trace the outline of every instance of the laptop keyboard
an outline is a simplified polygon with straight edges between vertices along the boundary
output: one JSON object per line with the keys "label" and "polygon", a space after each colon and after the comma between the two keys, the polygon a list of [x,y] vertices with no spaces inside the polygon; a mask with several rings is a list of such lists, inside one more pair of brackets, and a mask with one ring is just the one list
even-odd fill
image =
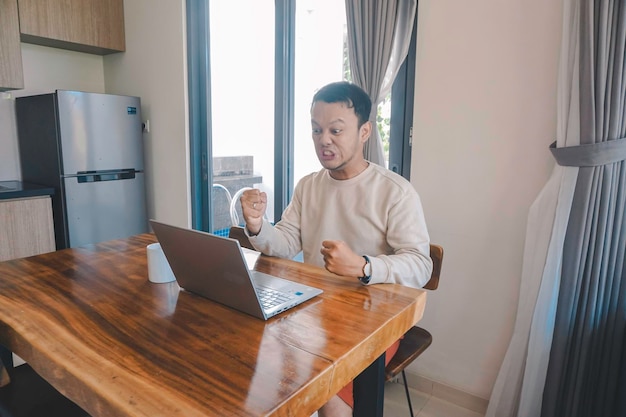
{"label": "laptop keyboard", "polygon": [[284,302],[295,298],[295,295],[278,291],[273,289],[262,287],[257,287],[256,290],[262,305],[264,309],[268,309],[276,306]]}

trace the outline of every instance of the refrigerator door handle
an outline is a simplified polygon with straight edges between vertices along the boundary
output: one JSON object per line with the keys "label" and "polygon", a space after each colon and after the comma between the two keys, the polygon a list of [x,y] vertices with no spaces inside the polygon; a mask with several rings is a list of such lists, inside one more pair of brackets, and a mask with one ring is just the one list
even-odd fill
{"label": "refrigerator door handle", "polygon": [[96,182],[129,179],[134,179],[135,177],[136,170],[132,169],[124,169],[122,170],[111,170],[89,171],[79,171],[76,175],[66,176],[66,177],[76,177],[78,182],[79,183],[83,183]]}

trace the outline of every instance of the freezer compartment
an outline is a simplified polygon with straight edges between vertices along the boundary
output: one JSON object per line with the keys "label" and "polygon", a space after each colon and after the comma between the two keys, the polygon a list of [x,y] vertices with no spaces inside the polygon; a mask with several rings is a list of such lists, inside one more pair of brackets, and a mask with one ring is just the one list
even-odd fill
{"label": "freezer compartment", "polygon": [[[144,173],[131,170],[107,170],[78,173],[74,176],[64,178],[66,207],[69,236],[69,246],[74,247],[114,239],[123,238],[149,231],[146,211]],[[135,178],[124,178],[131,176]]]}
{"label": "freezer compartment", "polygon": [[62,154],[62,172],[66,176],[82,171],[130,167],[142,171],[144,166],[143,157],[143,144],[140,99],[136,97],[58,90],[57,97],[60,143]]}

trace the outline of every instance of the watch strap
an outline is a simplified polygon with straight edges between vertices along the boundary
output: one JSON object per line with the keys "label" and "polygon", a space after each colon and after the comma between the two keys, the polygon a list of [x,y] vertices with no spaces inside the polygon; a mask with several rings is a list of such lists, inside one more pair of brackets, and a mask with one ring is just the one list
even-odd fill
{"label": "watch strap", "polygon": [[363,284],[367,284],[370,282],[371,276],[371,269],[370,270],[370,274],[366,274],[365,270],[369,264],[370,268],[371,268],[371,264],[369,257],[365,255],[361,256],[365,259],[366,263],[363,269],[363,276],[359,277],[359,279]]}

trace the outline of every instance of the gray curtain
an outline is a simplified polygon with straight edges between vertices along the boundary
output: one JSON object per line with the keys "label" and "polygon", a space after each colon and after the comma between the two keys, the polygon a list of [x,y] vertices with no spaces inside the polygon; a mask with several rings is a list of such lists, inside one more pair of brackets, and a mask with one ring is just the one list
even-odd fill
{"label": "gray curtain", "polygon": [[346,7],[349,59],[352,81],[366,91],[372,99],[373,105],[370,117],[374,129],[370,138],[365,144],[364,153],[366,160],[385,166],[383,148],[376,122],[378,104],[383,101],[390,91],[396,75],[407,54],[417,6],[417,0],[346,0]]}
{"label": "gray curtain", "polygon": [[[537,417],[541,415],[542,400],[552,341],[562,267],[563,248],[578,175],[579,167],[555,165],[551,175],[529,210],[523,260],[518,307],[514,331],[491,394],[486,417]],[[580,145],[579,72],[580,2],[587,0],[564,0],[563,5],[562,35],[558,74],[556,144],[560,149],[572,149]]]}
{"label": "gray curtain", "polygon": [[551,149],[559,165],[580,167],[563,247],[562,268],[552,344],[543,394],[542,417],[626,416],[626,267],[624,263],[626,251],[626,131],[626,2],[622,0],[582,0],[580,11],[580,63],[579,67],[580,115],[580,146]]}

